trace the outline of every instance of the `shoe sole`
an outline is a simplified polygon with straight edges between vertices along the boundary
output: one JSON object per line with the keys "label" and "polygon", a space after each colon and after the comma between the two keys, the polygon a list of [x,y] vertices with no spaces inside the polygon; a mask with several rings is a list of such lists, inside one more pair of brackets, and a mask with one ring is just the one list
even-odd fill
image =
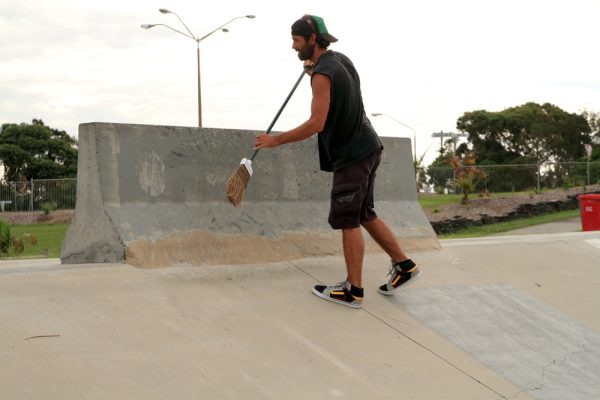
{"label": "shoe sole", "polygon": [[350,303],[343,301],[338,300],[325,295],[320,292],[319,292],[313,288],[312,293],[319,297],[319,298],[339,304],[345,306],[353,308],[358,309],[362,307],[362,304]]}
{"label": "shoe sole", "polygon": [[420,278],[421,278],[422,274],[421,270],[418,273],[411,277],[411,279],[403,284],[392,290],[388,291],[382,291],[382,290],[378,288],[378,292],[383,295],[387,296],[391,296],[395,294],[400,289],[410,285]]}

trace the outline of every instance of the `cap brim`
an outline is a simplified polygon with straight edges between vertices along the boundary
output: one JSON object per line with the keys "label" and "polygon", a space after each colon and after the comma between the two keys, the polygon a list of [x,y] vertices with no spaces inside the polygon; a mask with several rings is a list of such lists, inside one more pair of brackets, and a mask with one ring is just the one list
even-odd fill
{"label": "cap brim", "polygon": [[329,42],[333,43],[338,41],[339,40],[332,35],[328,33],[324,34],[321,34],[322,37]]}

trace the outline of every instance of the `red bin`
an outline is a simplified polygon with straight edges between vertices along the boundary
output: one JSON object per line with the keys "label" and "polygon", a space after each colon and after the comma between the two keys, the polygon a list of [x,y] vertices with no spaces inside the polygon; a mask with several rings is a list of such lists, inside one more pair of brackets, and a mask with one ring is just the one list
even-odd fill
{"label": "red bin", "polygon": [[585,195],[580,195],[578,196],[580,208],[582,225],[582,231],[591,231],[600,230],[600,194],[587,194]]}

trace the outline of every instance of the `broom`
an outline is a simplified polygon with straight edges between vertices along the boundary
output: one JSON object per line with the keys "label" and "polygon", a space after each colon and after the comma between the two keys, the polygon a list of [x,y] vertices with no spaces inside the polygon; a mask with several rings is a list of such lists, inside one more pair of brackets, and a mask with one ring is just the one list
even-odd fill
{"label": "broom", "polygon": [[[227,197],[230,203],[237,207],[241,204],[245,188],[247,187],[253,172],[252,167],[252,163],[258,152],[257,148],[249,159],[243,158],[235,171],[227,181],[226,189]],[[266,131],[266,135],[270,133],[272,128],[303,78],[307,70],[305,67],[295,84]]]}

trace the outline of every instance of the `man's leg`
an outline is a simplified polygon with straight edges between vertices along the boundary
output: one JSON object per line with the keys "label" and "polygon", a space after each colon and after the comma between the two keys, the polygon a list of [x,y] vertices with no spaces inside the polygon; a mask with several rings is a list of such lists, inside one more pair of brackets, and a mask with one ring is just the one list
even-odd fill
{"label": "man's leg", "polygon": [[362,263],[364,252],[364,240],[360,227],[356,228],[342,228],[343,246],[347,270],[347,280],[336,285],[329,286],[319,285],[314,286],[313,293],[319,297],[336,303],[355,308],[361,308],[363,298],[362,279]]}
{"label": "man's leg", "polygon": [[394,263],[397,263],[408,259],[407,255],[402,251],[393,233],[384,221],[377,217],[370,221],[362,223],[363,225],[370,235],[387,254]]}
{"label": "man's leg", "polygon": [[390,278],[388,282],[379,287],[378,292],[384,295],[392,295],[402,286],[406,286],[420,278],[421,272],[414,262],[407,257],[400,247],[393,233],[383,220],[376,218],[368,222],[362,222],[365,228],[373,238],[391,258],[392,262],[390,269]]}
{"label": "man's leg", "polygon": [[364,239],[359,221],[372,218],[362,217],[362,206],[369,199],[369,184],[373,179],[372,175],[380,159],[380,152],[376,152],[366,159],[334,172],[331,196],[331,207],[328,221],[333,229],[342,229],[343,247],[347,272],[347,280],[331,286],[317,285],[313,288],[313,293],[321,298],[351,307],[360,308],[363,300],[362,275],[362,266],[364,254]]}
{"label": "man's leg", "polygon": [[364,254],[364,240],[361,228],[344,229],[342,230],[343,238],[343,248],[347,271],[347,280],[353,285],[360,288],[362,287],[362,265]]}

